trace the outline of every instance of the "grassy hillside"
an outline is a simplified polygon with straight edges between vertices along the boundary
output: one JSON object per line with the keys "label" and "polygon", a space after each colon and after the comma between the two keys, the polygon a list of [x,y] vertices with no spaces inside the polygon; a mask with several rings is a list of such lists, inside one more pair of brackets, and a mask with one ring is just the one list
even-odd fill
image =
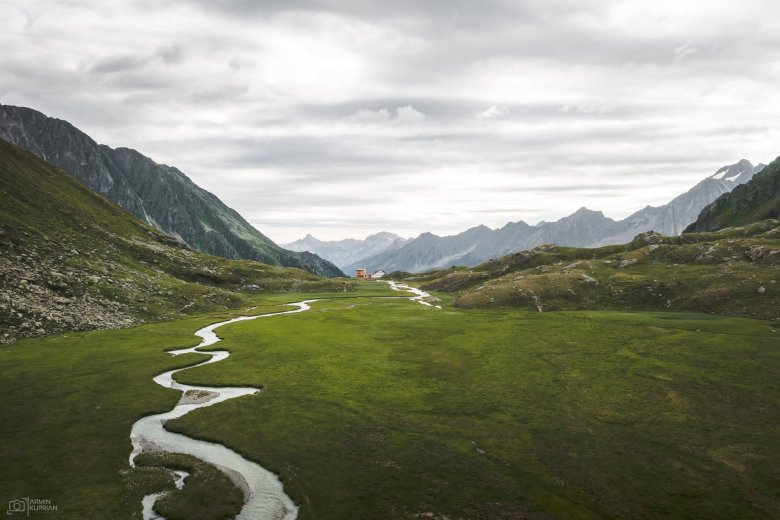
{"label": "grassy hillside", "polygon": [[702,210],[697,220],[687,228],[685,232],[697,232],[714,231],[728,227],[741,226],[768,219],[780,219],[780,157],[747,183],[736,188],[731,192],[723,195]]}
{"label": "grassy hillside", "polygon": [[134,150],[126,148],[115,149],[101,145],[66,121],[48,117],[32,109],[0,104],[0,138],[30,151],[40,158],[58,167],[141,220],[166,233],[179,237],[195,250],[224,258],[253,260],[268,264],[299,268],[325,277],[344,277],[343,273],[333,264],[313,254],[288,251],[280,247],[253,227],[238,213],[227,206],[215,195],[201,188],[175,167],[160,164]]}
{"label": "grassy hillside", "polygon": [[693,311],[772,319],[780,318],[780,226],[775,219],[740,228],[733,228],[714,233],[690,233],[675,237],[666,237],[653,233],[642,234],[629,244],[592,249],[559,247],[546,245],[493,260],[473,268],[453,268],[419,275],[399,274],[394,276],[419,283],[423,288],[452,294],[455,306],[469,308],[492,308],[517,307],[541,311],[585,309],[598,310],[658,310]]}
{"label": "grassy hillside", "polygon": [[0,342],[6,343],[17,337],[49,334],[71,330],[120,327],[155,319],[167,319],[208,310],[232,308],[245,303],[245,294],[253,292],[279,292],[309,290],[348,290],[354,286],[346,280],[325,280],[301,270],[277,267],[251,261],[232,261],[191,251],[173,239],[143,223],[59,170],[17,147],[0,140]]}

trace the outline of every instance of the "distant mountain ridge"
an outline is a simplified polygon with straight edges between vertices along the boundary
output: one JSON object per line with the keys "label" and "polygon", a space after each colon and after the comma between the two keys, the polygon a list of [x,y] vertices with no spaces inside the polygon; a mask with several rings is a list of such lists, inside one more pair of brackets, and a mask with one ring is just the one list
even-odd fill
{"label": "distant mountain ridge", "polygon": [[95,191],[108,198],[130,213],[158,229],[181,240],[193,249],[225,258],[257,260],[268,264],[300,268],[322,276],[335,277],[344,275],[335,265],[311,253],[287,251],[276,244],[253,227],[240,215],[211,193],[199,187],[178,169],[157,163],[137,151],[126,148],[113,149],[98,143],[66,121],[52,118],[30,108],[0,105],[0,139],[26,149],[46,161],[60,168]]}
{"label": "distant mountain ridge", "polygon": [[321,241],[309,234],[303,238],[293,242],[281,245],[287,249],[300,252],[307,251],[329,260],[342,269],[373,255],[402,247],[409,240],[388,232],[380,232],[363,239],[347,239],[335,241]]}
{"label": "distant mountain ridge", "polygon": [[593,244],[597,246],[628,242],[639,233],[647,231],[655,231],[667,236],[675,236],[681,234],[689,224],[695,221],[703,208],[720,196],[747,182],[766,167],[763,163],[755,166],[748,160],[743,159],[735,164],[722,167],[714,174],[704,179],[686,192],[676,197],[667,204],[657,207],[647,207],[618,222],[623,225],[618,233]]}
{"label": "distant mountain ridge", "polygon": [[493,230],[485,226],[475,227],[456,235],[442,237],[429,233],[424,233],[399,248],[379,253],[343,267],[348,274],[358,266],[373,270],[420,272],[456,265],[474,266],[491,259],[547,243],[563,246],[582,247],[595,247],[629,242],[636,235],[650,230],[669,236],[678,235],[697,218],[701,210],[720,196],[747,182],[766,167],[762,163],[756,166],[744,159],[737,163],[723,167],[668,203],[658,207],[649,206],[619,221],[606,217],[602,212],[581,208],[574,213],[555,222],[543,222],[532,226],[522,221],[508,223],[501,228]]}
{"label": "distant mountain ridge", "polygon": [[[640,233],[630,243],[594,248],[562,247],[546,244],[497,258],[474,267],[451,267],[419,274],[390,273],[393,280],[415,282],[421,289],[451,293],[453,306],[464,308],[522,308],[538,312],[570,310],[588,310],[683,311],[741,316],[763,319],[776,319],[780,295],[774,286],[780,264],[780,225],[777,220],[766,219],[748,225],[708,232],[669,237],[653,232]],[[768,175],[762,174],[739,190],[768,179]]]}
{"label": "distant mountain ridge", "polygon": [[780,158],[778,158],[746,183],[736,187],[733,191],[723,194],[702,210],[696,221],[686,228],[685,232],[705,232],[716,231],[727,227],[742,226],[769,219],[780,220]]}

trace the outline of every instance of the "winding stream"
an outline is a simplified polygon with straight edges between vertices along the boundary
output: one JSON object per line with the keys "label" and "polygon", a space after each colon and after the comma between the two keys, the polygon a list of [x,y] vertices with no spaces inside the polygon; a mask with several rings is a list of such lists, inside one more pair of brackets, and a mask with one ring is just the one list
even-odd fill
{"label": "winding stream", "polygon": [[430,294],[418,288],[412,287],[408,285],[392,281],[387,281],[387,282],[391,289],[398,291],[405,291],[414,293],[416,295],[407,299],[414,301],[426,306],[434,307],[441,310],[441,305],[434,305],[424,300],[432,296]]}
{"label": "winding stream", "polygon": [[[179,372],[223,360],[230,356],[226,350],[200,351],[201,347],[209,346],[221,341],[214,331],[218,328],[236,322],[267,318],[304,312],[311,308],[309,304],[320,300],[307,300],[284,305],[297,307],[293,310],[253,316],[243,316],[212,324],[193,333],[203,340],[194,347],[170,351],[173,356],[189,353],[196,353],[209,356],[207,360],[192,366],[168,371],[153,378],[154,382],[164,387],[182,391],[182,398],[174,408],[167,412],[143,417],[133,425],[130,436],[133,448],[128,461],[135,468],[135,457],[143,451],[188,454],[217,467],[227,474],[244,492],[246,502],[236,520],[294,520],[297,516],[298,508],[284,492],[282,483],[275,474],[221,444],[193,439],[184,435],[166,430],[163,426],[167,420],[179,418],[196,409],[210,406],[234,398],[258,393],[259,389],[252,387],[213,387],[186,385],[177,382],[173,376]],[[416,295],[407,299],[429,306],[433,305],[423,300],[431,295],[424,291],[399,283],[387,281],[391,288],[397,291],[410,291]],[[148,495],[142,501],[144,520],[153,520],[162,518],[153,511],[156,500],[167,492]],[[177,489],[182,489],[187,472],[175,472]],[[197,392],[200,397],[191,400],[184,396],[188,392]]]}

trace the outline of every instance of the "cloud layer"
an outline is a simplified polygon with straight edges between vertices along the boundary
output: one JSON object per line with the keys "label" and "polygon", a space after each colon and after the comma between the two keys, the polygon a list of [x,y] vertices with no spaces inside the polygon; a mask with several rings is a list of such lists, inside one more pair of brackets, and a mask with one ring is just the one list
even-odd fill
{"label": "cloud layer", "polygon": [[282,243],[309,232],[324,239],[357,236],[384,229],[411,236],[423,231],[454,232],[479,224],[494,226],[521,219],[531,222],[559,218],[584,205],[618,218],[649,204],[662,204],[720,166],[744,158],[763,163],[780,154],[780,102],[775,90],[780,76],[780,5],[770,0],[712,1],[705,7],[668,0],[573,2],[569,0],[388,2],[313,0],[209,2],[205,0],[88,2],[80,0],[9,0],[0,6],[0,102],[31,107],[68,120],[105,144],[133,147],[161,162],[175,165],[247,217],[260,230]]}

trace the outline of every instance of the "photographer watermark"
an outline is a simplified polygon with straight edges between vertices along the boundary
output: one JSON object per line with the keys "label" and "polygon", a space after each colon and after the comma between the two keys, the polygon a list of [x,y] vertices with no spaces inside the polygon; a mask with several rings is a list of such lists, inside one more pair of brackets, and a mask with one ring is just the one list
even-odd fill
{"label": "photographer watermark", "polygon": [[58,509],[57,505],[51,503],[50,499],[24,497],[18,499],[10,500],[8,504],[7,515],[21,514],[25,514],[29,517],[31,513],[46,512],[56,512]]}

